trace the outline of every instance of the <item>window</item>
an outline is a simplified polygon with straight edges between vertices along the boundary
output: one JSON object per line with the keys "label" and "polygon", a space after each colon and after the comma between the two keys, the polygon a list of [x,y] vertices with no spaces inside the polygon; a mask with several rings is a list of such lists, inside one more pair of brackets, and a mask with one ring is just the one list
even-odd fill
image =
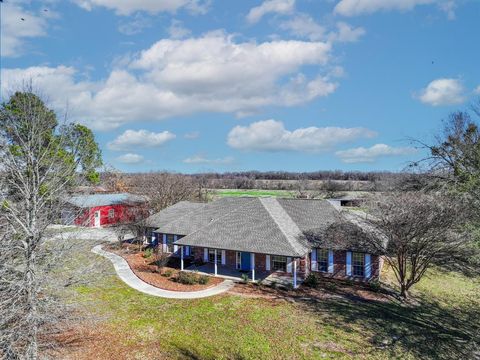
{"label": "window", "polygon": [[174,239],[174,235],[170,234],[167,234],[167,252],[172,253],[173,253],[174,249],[174,244],[173,246]]}
{"label": "window", "polygon": [[236,252],[236,267],[237,269],[241,269],[241,252]]}
{"label": "window", "polygon": [[115,210],[113,209],[109,209],[108,213],[108,217],[109,219],[113,219],[115,215]]}
{"label": "window", "polygon": [[287,262],[287,260],[285,256],[272,256],[271,260],[272,266],[272,270],[275,271],[281,271],[286,272]]}
{"label": "window", "polygon": [[[208,249],[208,261],[212,263],[215,263],[215,249]],[[219,250],[217,250],[217,264],[221,264],[221,251]]]}
{"label": "window", "polygon": [[352,255],[352,260],[353,276],[364,277],[364,272],[365,258],[363,253],[359,253],[355,252]]}
{"label": "window", "polygon": [[328,272],[328,250],[326,249],[317,249],[317,261],[318,271],[323,272]]}

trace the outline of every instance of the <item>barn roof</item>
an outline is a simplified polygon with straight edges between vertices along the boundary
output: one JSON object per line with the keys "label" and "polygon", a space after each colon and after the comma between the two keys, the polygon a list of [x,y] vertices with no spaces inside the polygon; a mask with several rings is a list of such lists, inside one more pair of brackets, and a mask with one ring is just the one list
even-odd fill
{"label": "barn roof", "polygon": [[143,203],[147,201],[146,197],[127,193],[114,193],[112,194],[100,194],[78,195],[72,196],[66,199],[66,202],[74,206],[81,208],[87,208],[99,206],[103,206],[125,204],[134,204]]}

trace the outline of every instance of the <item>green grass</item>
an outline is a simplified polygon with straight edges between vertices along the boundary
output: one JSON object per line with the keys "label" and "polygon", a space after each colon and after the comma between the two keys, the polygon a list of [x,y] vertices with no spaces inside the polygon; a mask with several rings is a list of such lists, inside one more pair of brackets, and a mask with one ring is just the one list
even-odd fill
{"label": "green grass", "polygon": [[247,190],[233,189],[218,189],[214,191],[216,196],[223,197],[240,197],[244,196],[257,197],[284,197],[291,198],[295,196],[295,191],[279,190],[267,190],[251,189]]}
{"label": "green grass", "polygon": [[[458,274],[436,270],[418,284],[413,294],[418,301],[416,305],[406,305],[398,301],[382,302],[363,301],[347,296],[314,302],[299,298],[294,301],[248,298],[228,294],[199,300],[168,300],[144,295],[128,287],[116,277],[109,263],[102,258],[95,258],[99,263],[98,272],[90,274],[91,282],[76,289],[74,293],[75,300],[88,306],[88,311],[102,319],[102,327],[115,334],[122,334],[118,341],[126,344],[123,348],[121,358],[155,358],[192,359],[375,359],[447,359],[470,358],[474,339],[478,341],[480,312],[480,285],[478,279],[470,279]],[[112,337],[111,347],[115,348],[115,337]]]}

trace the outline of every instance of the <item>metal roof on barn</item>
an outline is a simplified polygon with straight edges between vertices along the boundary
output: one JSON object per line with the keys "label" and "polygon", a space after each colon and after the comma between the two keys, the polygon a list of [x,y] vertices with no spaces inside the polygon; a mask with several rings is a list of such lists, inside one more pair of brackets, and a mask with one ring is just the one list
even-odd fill
{"label": "metal roof on barn", "polygon": [[88,208],[100,206],[117,205],[123,204],[128,205],[143,203],[147,201],[146,197],[127,193],[113,193],[111,194],[100,194],[78,195],[72,196],[66,199],[66,202],[74,206],[81,208]]}

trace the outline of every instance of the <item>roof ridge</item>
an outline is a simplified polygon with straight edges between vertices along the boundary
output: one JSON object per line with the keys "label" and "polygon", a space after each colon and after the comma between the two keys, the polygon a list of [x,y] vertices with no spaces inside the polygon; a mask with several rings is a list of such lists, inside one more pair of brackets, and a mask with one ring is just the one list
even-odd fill
{"label": "roof ridge", "polygon": [[277,225],[289,243],[296,252],[300,254],[305,250],[304,246],[296,239],[296,236],[302,235],[303,233],[295,222],[281,205],[276,198],[259,198],[259,200],[267,212]]}

